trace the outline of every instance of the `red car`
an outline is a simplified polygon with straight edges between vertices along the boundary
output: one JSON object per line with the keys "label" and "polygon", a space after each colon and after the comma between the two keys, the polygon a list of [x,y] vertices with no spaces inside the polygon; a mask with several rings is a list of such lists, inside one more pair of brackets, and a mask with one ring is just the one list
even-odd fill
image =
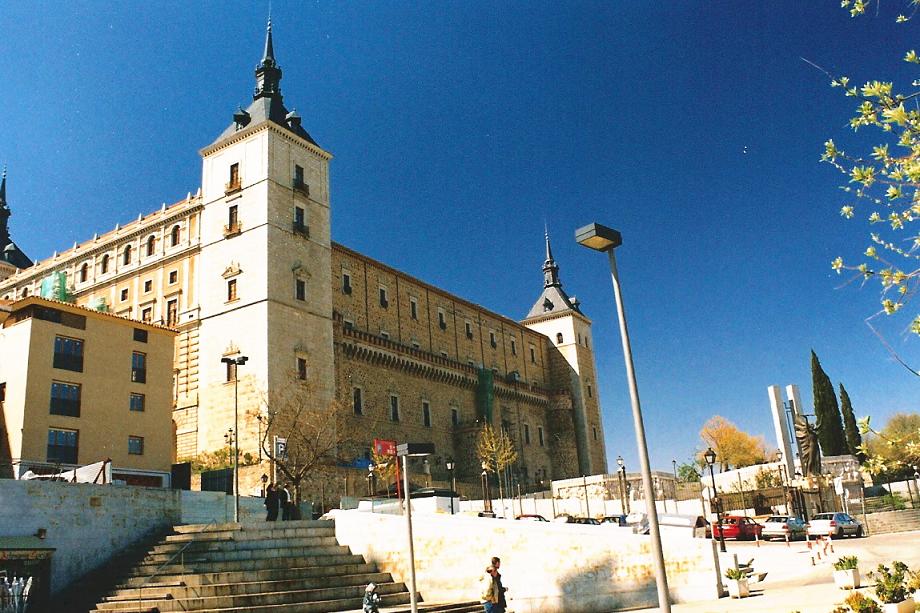
{"label": "red car", "polygon": [[714,524],[712,527],[712,534],[713,538],[719,538],[724,535],[724,539],[748,540],[752,540],[760,537],[763,527],[755,521],[747,517],[730,515],[722,518],[721,524]]}

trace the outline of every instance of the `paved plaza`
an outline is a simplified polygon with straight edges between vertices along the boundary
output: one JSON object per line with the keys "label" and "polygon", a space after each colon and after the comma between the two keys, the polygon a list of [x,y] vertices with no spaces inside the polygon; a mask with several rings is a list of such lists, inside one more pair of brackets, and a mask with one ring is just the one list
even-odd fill
{"label": "paved plaza", "polygon": [[[774,542],[762,542],[759,547],[749,542],[737,543],[730,541],[726,543],[729,554],[737,554],[740,563],[753,559],[755,573],[768,572],[764,582],[752,584],[752,597],[740,600],[725,598],[713,601],[672,605],[672,610],[678,613],[763,612],[780,613],[829,613],[845,598],[846,593],[833,585],[832,564],[840,555],[857,555],[863,584],[869,583],[866,574],[880,563],[890,564],[894,560],[904,561],[912,569],[920,569],[920,531],[866,537],[862,539],[846,539],[832,542],[834,552],[812,564],[816,549],[809,550],[805,542],[799,541],[789,544]],[[864,587],[860,590],[870,596],[873,589]],[[650,612],[658,609],[643,609]]]}

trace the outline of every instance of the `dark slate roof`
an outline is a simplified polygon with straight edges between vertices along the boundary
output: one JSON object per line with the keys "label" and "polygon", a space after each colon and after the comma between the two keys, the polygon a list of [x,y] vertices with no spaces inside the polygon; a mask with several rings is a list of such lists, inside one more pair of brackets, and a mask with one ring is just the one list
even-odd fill
{"label": "dark slate roof", "polygon": [[3,249],[0,253],[0,260],[8,263],[20,269],[30,268],[34,264],[19,248],[14,242],[10,241]]}
{"label": "dark slate roof", "polygon": [[562,313],[566,311],[580,313],[580,304],[576,298],[570,298],[563,289],[558,273],[559,268],[553,257],[548,232],[545,238],[546,244],[546,259],[543,266],[544,278],[544,286],[543,291],[527,315],[525,320],[550,314]]}
{"label": "dark slate roof", "polygon": [[4,168],[0,182],[0,261],[21,269],[30,267],[33,263],[19,248],[12,240],[9,235],[8,226],[8,222],[11,212],[6,201],[6,169]]}
{"label": "dark slate roof", "polygon": [[298,120],[293,122],[288,118],[291,113],[284,107],[280,94],[278,96],[268,97],[262,97],[255,99],[245,111],[249,116],[248,122],[244,125],[233,122],[226,128],[214,142],[218,142],[233,135],[237,132],[242,130],[249,125],[256,125],[265,121],[271,121],[313,144],[319,146],[310,135],[300,124],[298,115],[294,112],[292,118]]}

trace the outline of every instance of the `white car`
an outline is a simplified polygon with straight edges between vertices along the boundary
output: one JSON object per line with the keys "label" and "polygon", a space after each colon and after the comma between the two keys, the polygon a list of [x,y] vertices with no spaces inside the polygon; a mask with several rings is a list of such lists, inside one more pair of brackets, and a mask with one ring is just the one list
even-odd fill
{"label": "white car", "polygon": [[831,538],[840,538],[844,536],[851,536],[862,537],[864,532],[862,524],[857,520],[853,518],[846,513],[838,512],[832,513],[821,513],[812,518],[808,525],[807,532],[810,537],[823,536],[827,536]]}

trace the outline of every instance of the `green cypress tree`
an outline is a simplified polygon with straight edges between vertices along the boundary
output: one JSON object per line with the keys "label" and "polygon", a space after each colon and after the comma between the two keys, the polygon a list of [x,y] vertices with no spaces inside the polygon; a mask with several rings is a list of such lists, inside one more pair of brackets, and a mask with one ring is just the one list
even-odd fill
{"label": "green cypress tree", "polygon": [[842,383],[839,384],[840,400],[840,407],[844,425],[847,446],[849,453],[857,457],[861,463],[865,460],[864,455],[859,451],[858,447],[862,444],[861,437],[856,422],[850,399]]}
{"label": "green cypress tree", "polygon": [[812,350],[811,359],[813,387],[814,410],[816,418],[816,426],[818,438],[822,453],[826,456],[842,455],[848,453],[846,439],[837,400],[833,386],[829,378],[823,370],[814,351]]}

